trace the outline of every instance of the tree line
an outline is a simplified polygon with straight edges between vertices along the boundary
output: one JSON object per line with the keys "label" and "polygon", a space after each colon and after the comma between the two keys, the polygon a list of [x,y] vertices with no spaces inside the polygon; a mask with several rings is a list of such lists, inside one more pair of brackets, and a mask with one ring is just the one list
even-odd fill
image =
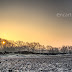
{"label": "tree line", "polygon": [[[30,43],[28,42],[19,41],[13,42],[15,41],[10,41],[3,39],[0,38],[0,53],[31,53],[44,54],[72,54],[72,46],[63,46],[59,48],[57,47],[53,47],[48,45],[46,46],[39,44],[41,43],[35,42]],[[5,44],[2,43],[2,41],[5,41]]]}

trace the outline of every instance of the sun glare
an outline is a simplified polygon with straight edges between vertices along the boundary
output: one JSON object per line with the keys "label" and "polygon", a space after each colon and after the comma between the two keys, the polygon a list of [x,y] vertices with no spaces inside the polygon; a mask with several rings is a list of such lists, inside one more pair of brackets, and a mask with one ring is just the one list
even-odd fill
{"label": "sun glare", "polygon": [[5,44],[7,42],[3,41],[2,44]]}

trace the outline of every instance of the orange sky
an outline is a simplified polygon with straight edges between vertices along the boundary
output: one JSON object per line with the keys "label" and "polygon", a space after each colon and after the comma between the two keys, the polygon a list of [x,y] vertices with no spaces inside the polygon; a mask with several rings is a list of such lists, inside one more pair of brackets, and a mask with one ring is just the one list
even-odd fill
{"label": "orange sky", "polygon": [[0,37],[3,38],[10,40],[15,40],[13,41],[20,40],[26,42],[39,42],[41,44],[55,46],[70,45],[72,45],[72,33],[71,35],[72,30],[71,26],[72,22],[71,23],[68,19],[58,18],[56,15],[57,12],[54,12],[54,9],[52,7],[54,6],[51,6],[49,7],[44,4],[40,2],[41,3],[35,2],[39,4],[37,6],[37,4],[35,5],[31,3],[27,2],[26,3],[20,2],[22,3],[18,2],[1,2],[3,3],[0,7]]}

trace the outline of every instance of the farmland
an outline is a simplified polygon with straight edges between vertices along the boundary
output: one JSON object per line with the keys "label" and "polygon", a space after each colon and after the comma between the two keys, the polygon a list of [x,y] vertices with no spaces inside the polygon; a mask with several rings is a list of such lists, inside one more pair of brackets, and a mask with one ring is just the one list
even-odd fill
{"label": "farmland", "polygon": [[72,72],[72,55],[66,54],[68,55],[35,55],[31,54],[25,55],[20,54],[22,55],[18,54],[14,54],[16,55],[0,55],[0,71],[3,72]]}

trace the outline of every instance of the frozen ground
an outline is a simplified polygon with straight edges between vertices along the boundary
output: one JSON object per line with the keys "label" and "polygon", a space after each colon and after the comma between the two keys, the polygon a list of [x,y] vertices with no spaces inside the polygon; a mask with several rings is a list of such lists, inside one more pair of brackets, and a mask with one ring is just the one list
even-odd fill
{"label": "frozen ground", "polygon": [[0,55],[0,72],[72,72],[72,55],[31,55],[33,54],[27,55],[21,55],[15,54],[17,55]]}

